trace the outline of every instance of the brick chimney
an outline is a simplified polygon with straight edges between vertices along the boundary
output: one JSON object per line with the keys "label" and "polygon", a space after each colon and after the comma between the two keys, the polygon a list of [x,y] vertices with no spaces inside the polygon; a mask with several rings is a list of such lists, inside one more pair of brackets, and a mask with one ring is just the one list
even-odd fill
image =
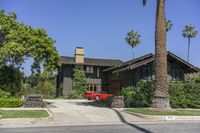
{"label": "brick chimney", "polygon": [[75,58],[75,62],[77,63],[81,63],[79,64],[84,63],[84,49],[81,47],[77,47],[75,50],[75,56],[74,54]]}

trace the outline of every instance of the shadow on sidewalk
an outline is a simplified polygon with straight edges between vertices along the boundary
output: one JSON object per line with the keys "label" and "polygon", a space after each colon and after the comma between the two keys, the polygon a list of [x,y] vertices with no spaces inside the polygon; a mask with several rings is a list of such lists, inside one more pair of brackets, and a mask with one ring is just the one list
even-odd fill
{"label": "shadow on sidewalk", "polygon": [[120,112],[114,109],[107,107],[106,106],[101,104],[101,103],[94,101],[90,101],[86,102],[79,102],[75,103],[78,105],[85,106],[90,106],[99,107],[108,108],[114,111],[117,115],[121,121],[123,123],[136,129],[141,132],[146,133],[153,133],[153,132],[139,126],[134,124],[132,124],[126,121],[124,117],[120,114]]}
{"label": "shadow on sidewalk", "polygon": [[117,110],[113,109],[113,111],[115,111],[119,118],[120,118],[121,122],[136,129],[144,133],[153,133],[153,132],[139,126],[131,123],[127,122],[124,118]]}

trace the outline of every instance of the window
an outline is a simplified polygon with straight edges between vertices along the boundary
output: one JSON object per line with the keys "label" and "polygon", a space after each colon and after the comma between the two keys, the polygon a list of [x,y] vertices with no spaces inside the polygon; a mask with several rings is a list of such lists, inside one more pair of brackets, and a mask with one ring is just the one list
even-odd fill
{"label": "window", "polygon": [[99,66],[97,69],[97,78],[99,78],[100,77]]}
{"label": "window", "polygon": [[94,85],[90,84],[89,86],[88,84],[87,91],[92,92],[96,92],[97,88],[97,85]]}
{"label": "window", "polygon": [[177,81],[183,80],[184,79],[184,75],[183,71],[178,69],[174,69],[172,72],[172,80]]}
{"label": "window", "polygon": [[86,68],[86,73],[89,73],[90,71],[90,67],[88,65]]}
{"label": "window", "polygon": [[184,73],[181,69],[179,73],[180,75],[180,80],[184,80]]}
{"label": "window", "polygon": [[90,66],[90,73],[93,73],[93,66]]}
{"label": "window", "polygon": [[86,66],[86,73],[93,73],[94,72],[93,67],[94,66]]}
{"label": "window", "polygon": [[143,77],[143,69],[140,69],[139,74],[139,79],[142,79]]}
{"label": "window", "polygon": [[147,68],[141,68],[139,71],[139,79],[148,79],[148,76],[150,76],[150,70]]}

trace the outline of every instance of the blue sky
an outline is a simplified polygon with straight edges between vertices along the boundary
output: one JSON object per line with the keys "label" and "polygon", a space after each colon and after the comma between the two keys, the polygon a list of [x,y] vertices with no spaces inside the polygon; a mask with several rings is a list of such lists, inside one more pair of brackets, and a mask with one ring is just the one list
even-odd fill
{"label": "blue sky", "polygon": [[[131,48],[125,41],[126,33],[133,29],[139,32],[141,36],[141,43],[136,47],[135,54],[137,57],[154,51],[155,14],[156,10],[156,0],[148,0],[146,8],[142,6],[142,0],[17,0],[13,1],[9,0],[0,0],[0,9],[4,9],[8,12],[13,12],[17,13],[18,21],[34,27],[35,28],[45,28],[50,37],[51,37],[57,41],[55,45],[60,55],[64,55],[73,56],[75,47],[80,46],[85,48],[86,57],[119,59],[126,61],[132,58]],[[171,31],[167,35],[167,49],[184,59],[186,59],[187,53],[187,39],[182,37],[182,30],[186,24],[193,24],[199,32],[200,32],[200,7],[199,9],[200,1],[198,0],[166,0],[166,17],[172,21],[173,27]],[[191,40],[191,49],[190,62],[200,68],[200,59],[199,61],[200,53],[200,33],[199,33],[196,38]],[[30,72],[28,67],[30,63],[25,64],[25,73],[29,74]]]}

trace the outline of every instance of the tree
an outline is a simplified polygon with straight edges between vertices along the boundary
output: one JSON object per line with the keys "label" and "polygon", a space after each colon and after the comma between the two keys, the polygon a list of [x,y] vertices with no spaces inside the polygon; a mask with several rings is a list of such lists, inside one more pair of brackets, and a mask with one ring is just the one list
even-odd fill
{"label": "tree", "polygon": [[138,46],[136,45],[140,43],[140,36],[137,31],[132,30],[132,31],[127,33],[127,37],[125,39],[128,44],[132,47],[133,57],[134,60],[134,47]]}
{"label": "tree", "polygon": [[189,61],[190,47],[190,40],[191,38],[195,38],[198,32],[194,29],[196,28],[190,24],[191,25],[186,25],[183,30],[182,33],[183,37],[188,39],[188,47],[187,58],[188,63]]}
{"label": "tree", "polygon": [[5,12],[6,11],[0,10],[0,58],[0,66],[9,65],[16,66],[14,67],[20,68],[23,63],[29,58],[33,58],[34,62],[32,66],[32,71],[33,73],[40,72],[41,64],[43,68],[44,68],[50,72],[53,73],[57,68],[58,67],[60,58],[55,46],[54,47],[55,40],[49,37],[45,30],[40,28],[38,29],[34,29],[30,26],[25,25],[16,21],[17,15],[14,13],[9,13],[7,16]]}
{"label": "tree", "polygon": [[[18,73],[23,73],[19,71],[22,69],[22,65],[26,60],[30,58],[33,59],[34,63],[33,63],[31,68],[33,76],[34,75],[38,75],[36,74],[40,73],[42,68],[46,70],[52,74],[56,70],[59,65],[60,58],[55,46],[54,47],[55,40],[49,37],[45,30],[40,28],[39,29],[35,29],[22,23],[16,21],[17,17],[17,15],[13,12],[6,14],[4,10],[0,10],[0,71],[9,70],[14,70]],[[12,89],[11,93],[14,94],[16,87],[18,87],[17,90],[19,90],[21,86],[22,85],[14,86],[10,86],[11,82],[5,82],[3,86],[8,86]],[[22,78],[18,78],[12,76],[10,80],[6,80],[6,77],[1,75],[1,78],[5,78],[0,80],[4,81],[14,81],[15,80],[20,83],[22,82]],[[9,75],[7,71],[5,75]],[[15,76],[19,75],[21,74],[15,74],[17,75]],[[1,84],[0,84],[1,87],[3,85]],[[7,69],[10,68],[12,69]],[[18,80],[21,79],[20,81]]]}
{"label": "tree", "polygon": [[87,79],[84,71],[78,69],[74,69],[73,80],[73,96],[74,94],[73,98],[80,98],[84,96],[82,95],[86,92],[87,84]]}
{"label": "tree", "polygon": [[[169,97],[168,81],[167,68],[167,59],[166,40],[166,28],[165,9],[165,0],[157,0],[156,20],[155,35],[155,88],[154,97],[152,103],[152,107],[157,108],[170,108]],[[143,0],[143,5],[146,5],[147,0]]]}

